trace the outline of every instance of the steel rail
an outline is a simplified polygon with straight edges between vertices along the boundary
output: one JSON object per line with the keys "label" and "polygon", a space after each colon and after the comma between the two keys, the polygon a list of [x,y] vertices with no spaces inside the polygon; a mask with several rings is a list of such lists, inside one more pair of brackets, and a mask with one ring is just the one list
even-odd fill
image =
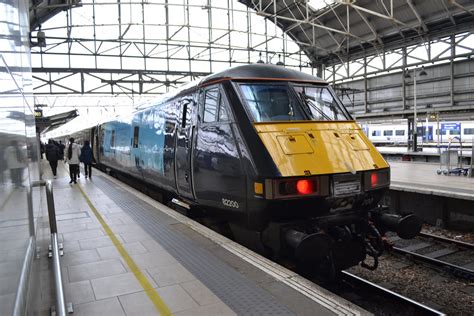
{"label": "steel rail", "polygon": [[457,265],[440,260],[433,258],[428,257],[418,253],[405,250],[403,248],[393,247],[392,246],[392,250],[399,254],[406,255],[410,256],[417,260],[421,261],[441,267],[447,268],[448,271],[454,275],[468,280],[474,280],[474,271]]}
{"label": "steel rail", "polygon": [[382,294],[383,296],[390,297],[400,302],[408,305],[412,307],[416,310],[416,315],[446,315],[446,314],[427,306],[413,300],[402,295],[371,282],[353,274],[346,271],[342,271],[341,273],[344,279],[352,283],[356,283],[365,287],[369,288],[373,291],[375,291]]}
{"label": "steel rail", "polygon": [[426,238],[431,238],[437,241],[443,242],[450,243],[454,244],[458,246],[463,247],[470,249],[474,249],[474,244],[462,241],[460,241],[429,233],[421,232],[418,235],[418,236]]}

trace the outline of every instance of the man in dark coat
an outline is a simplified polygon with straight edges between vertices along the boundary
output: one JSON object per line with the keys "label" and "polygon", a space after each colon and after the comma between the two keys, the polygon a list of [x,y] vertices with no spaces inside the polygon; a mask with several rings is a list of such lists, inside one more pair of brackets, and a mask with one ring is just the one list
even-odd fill
{"label": "man in dark coat", "polygon": [[63,160],[64,158],[64,154],[65,146],[62,142],[60,139],[59,144],[57,144],[58,149],[59,147],[60,152],[60,156],[59,160]]}
{"label": "man in dark coat", "polygon": [[84,143],[83,147],[81,149],[81,154],[79,158],[79,160],[83,163],[84,163],[85,176],[86,180],[88,177],[91,178],[92,174],[91,175],[92,170],[91,165],[92,167],[93,158],[93,154],[92,149],[90,146],[90,142],[86,140]]}
{"label": "man in dark coat", "polygon": [[58,177],[57,176],[57,170],[58,160],[62,159],[61,158],[61,155],[60,148],[54,144],[52,140],[49,140],[48,143],[45,148],[46,158],[49,162],[54,178]]}

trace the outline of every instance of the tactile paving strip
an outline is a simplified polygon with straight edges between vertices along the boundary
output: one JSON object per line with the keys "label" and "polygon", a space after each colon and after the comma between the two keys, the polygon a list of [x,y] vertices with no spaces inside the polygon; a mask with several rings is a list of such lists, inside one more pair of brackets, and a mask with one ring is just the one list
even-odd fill
{"label": "tactile paving strip", "polygon": [[167,215],[156,211],[154,207],[139,199],[134,195],[119,187],[103,177],[97,176],[94,181],[100,189],[129,215],[149,234],[187,269],[237,314],[242,315],[292,315],[288,308],[280,303],[269,293],[247,278],[240,274],[216,257],[206,249],[199,247],[190,239],[174,231],[166,225],[171,221]]}

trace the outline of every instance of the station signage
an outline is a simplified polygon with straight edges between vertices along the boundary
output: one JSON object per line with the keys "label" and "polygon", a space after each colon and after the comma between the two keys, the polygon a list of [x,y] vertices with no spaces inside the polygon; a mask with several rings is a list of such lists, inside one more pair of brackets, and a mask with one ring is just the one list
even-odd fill
{"label": "station signage", "polygon": [[460,123],[442,123],[441,126],[441,130],[443,131],[460,130]]}

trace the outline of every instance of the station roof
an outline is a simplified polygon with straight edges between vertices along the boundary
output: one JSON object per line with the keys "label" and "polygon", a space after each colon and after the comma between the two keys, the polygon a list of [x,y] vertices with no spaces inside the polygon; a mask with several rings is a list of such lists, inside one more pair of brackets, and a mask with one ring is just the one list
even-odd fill
{"label": "station roof", "polygon": [[55,15],[59,13],[72,7],[81,5],[81,0],[29,0],[29,8],[30,28],[31,32],[36,29],[43,23]]}
{"label": "station roof", "polygon": [[336,64],[369,55],[374,55],[384,51],[391,50],[422,42],[426,39],[435,39],[451,34],[472,30],[474,23],[474,0],[408,0],[404,1],[386,0],[337,0],[320,9],[313,9],[307,1],[297,0],[278,1],[274,0],[238,0],[275,23],[287,33],[292,39],[296,41],[314,62],[327,65]]}
{"label": "station roof", "polygon": [[65,112],[58,114],[46,117],[37,117],[36,120],[36,125],[39,130],[40,133],[44,133],[48,131],[50,131],[63,125],[78,116],[77,110],[73,110],[71,111]]}
{"label": "station roof", "polygon": [[[421,42],[427,39],[439,38],[451,34],[472,30],[474,23],[474,0],[408,0],[404,1],[386,0],[324,0],[329,4],[316,10],[310,5],[311,1],[297,0],[238,0],[261,15],[274,22],[299,44],[314,63],[327,65],[336,64],[365,56],[378,54],[383,51],[404,47]],[[75,6],[81,6],[81,0],[30,0],[30,30],[36,30],[39,25],[58,13]]]}

